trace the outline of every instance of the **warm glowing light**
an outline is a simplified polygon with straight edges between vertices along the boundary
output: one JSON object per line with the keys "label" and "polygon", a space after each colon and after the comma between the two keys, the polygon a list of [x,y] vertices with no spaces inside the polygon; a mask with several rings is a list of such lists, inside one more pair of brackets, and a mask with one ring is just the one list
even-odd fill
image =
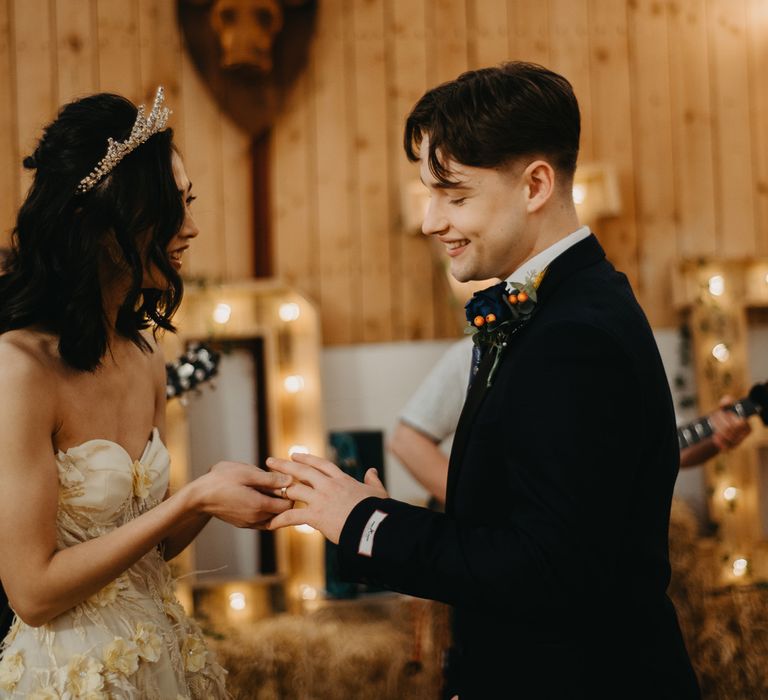
{"label": "warm glowing light", "polygon": [[715,359],[716,359],[720,362],[726,362],[730,356],[730,352],[727,346],[723,343],[719,343],[713,347],[711,353]]}
{"label": "warm glowing light", "polygon": [[310,452],[309,448],[304,445],[297,444],[291,446],[288,450],[288,455],[291,456],[296,453],[309,454]]}
{"label": "warm glowing light", "polygon": [[282,304],[279,308],[279,316],[282,321],[288,322],[293,321],[298,319],[300,315],[300,308],[298,304],[292,302]]}
{"label": "warm glowing light", "polygon": [[307,524],[302,524],[294,526],[296,530],[302,533],[306,534],[310,534],[316,531],[315,529]]}
{"label": "warm glowing light", "polygon": [[732,568],[733,574],[736,576],[740,576],[744,575],[747,571],[749,565],[748,560],[742,557],[743,558],[738,558],[733,561]]}
{"label": "warm glowing light", "polygon": [[304,388],[304,378],[300,375],[288,375],[284,380],[284,386],[286,390],[290,393],[296,393],[300,391]]}
{"label": "warm glowing light", "polygon": [[714,296],[720,296],[724,294],[725,288],[725,282],[724,278],[720,275],[714,275],[709,279],[708,283],[709,293]]}
{"label": "warm glowing light", "polygon": [[731,486],[729,486],[724,489],[722,493],[723,497],[726,501],[732,502],[737,498],[738,494],[738,488]]}
{"label": "warm glowing light", "polygon": [[244,593],[240,592],[234,592],[229,595],[229,604],[232,609],[237,610],[241,610],[245,609],[246,605],[246,599]]}
{"label": "warm glowing light", "polygon": [[572,189],[572,195],[574,203],[578,205],[583,203],[586,198],[586,186],[582,184],[575,184]]}
{"label": "warm glowing light", "polygon": [[213,320],[217,323],[222,325],[227,323],[230,319],[232,311],[231,307],[227,304],[223,303],[218,303],[213,312]]}
{"label": "warm glowing light", "polygon": [[317,599],[318,595],[317,591],[314,587],[307,585],[300,585],[300,595],[303,600],[313,600]]}
{"label": "warm glowing light", "polygon": [[768,274],[766,274],[764,280],[767,285],[768,283]]}

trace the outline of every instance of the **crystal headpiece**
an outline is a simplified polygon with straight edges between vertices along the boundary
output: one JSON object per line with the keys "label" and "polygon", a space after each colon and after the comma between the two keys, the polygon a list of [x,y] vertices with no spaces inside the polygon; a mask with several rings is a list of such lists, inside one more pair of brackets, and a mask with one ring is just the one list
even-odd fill
{"label": "crystal headpiece", "polygon": [[157,90],[152,108],[148,116],[145,116],[145,105],[139,105],[135,122],[127,140],[117,143],[112,137],[108,138],[108,148],[106,154],[89,174],[78,183],[77,194],[85,193],[95,186],[118,165],[121,160],[129,153],[148,140],[151,136],[164,130],[171,112],[164,104],[164,90],[161,85]]}

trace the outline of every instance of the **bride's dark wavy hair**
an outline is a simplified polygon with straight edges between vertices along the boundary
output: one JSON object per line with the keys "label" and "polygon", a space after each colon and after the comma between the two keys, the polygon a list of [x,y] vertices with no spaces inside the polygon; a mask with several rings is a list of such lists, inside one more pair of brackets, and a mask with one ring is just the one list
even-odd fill
{"label": "bride's dark wavy hair", "polygon": [[[120,141],[127,139],[138,113],[135,105],[119,95],[101,93],[64,105],[55,120],[47,126],[32,156],[23,159],[25,167],[35,170],[34,180],[16,219],[11,251],[0,280],[0,333],[37,324],[58,335],[60,355],[68,365],[83,372],[97,369],[108,348],[107,323],[103,306],[99,272],[105,258],[124,269],[132,284],[118,312],[115,330],[147,353],[152,349],[140,332],[145,328],[175,330],[171,320],[181,301],[183,290],[182,280],[167,258],[166,246],[183,225],[185,210],[172,170],[173,136],[171,128],[155,134],[125,157],[112,172],[87,193],[75,194],[79,183],[105,155],[109,136]],[[166,290],[142,289],[145,266],[153,263],[169,282]]]}

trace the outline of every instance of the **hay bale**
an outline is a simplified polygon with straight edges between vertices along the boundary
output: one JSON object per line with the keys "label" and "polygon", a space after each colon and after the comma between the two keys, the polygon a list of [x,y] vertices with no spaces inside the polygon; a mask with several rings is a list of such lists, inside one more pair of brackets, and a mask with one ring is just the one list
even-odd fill
{"label": "hay bale", "polygon": [[340,698],[354,698],[362,700],[391,700],[407,697],[436,697],[439,672],[433,665],[415,668],[412,662],[413,640],[407,618],[391,619],[365,608],[356,612],[352,607],[341,611],[328,609],[309,615],[281,615],[227,631],[212,644],[221,664],[229,670],[228,687],[236,700],[334,700]]}
{"label": "hay bale", "polygon": [[718,588],[718,563],[714,541],[698,537],[698,525],[690,509],[682,502],[674,501],[670,524],[670,557],[672,572],[669,594],[675,604],[690,656],[701,685],[703,697],[709,700],[750,700],[768,697],[768,588],[759,585]]}

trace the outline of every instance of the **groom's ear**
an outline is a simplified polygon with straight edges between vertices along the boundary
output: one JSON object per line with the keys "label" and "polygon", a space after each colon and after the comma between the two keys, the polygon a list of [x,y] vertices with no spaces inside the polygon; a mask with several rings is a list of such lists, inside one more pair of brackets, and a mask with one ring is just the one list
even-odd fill
{"label": "groom's ear", "polygon": [[522,176],[526,197],[526,206],[528,213],[534,213],[540,210],[552,197],[555,189],[556,174],[553,168],[547,161],[539,159],[532,162],[525,169]]}

